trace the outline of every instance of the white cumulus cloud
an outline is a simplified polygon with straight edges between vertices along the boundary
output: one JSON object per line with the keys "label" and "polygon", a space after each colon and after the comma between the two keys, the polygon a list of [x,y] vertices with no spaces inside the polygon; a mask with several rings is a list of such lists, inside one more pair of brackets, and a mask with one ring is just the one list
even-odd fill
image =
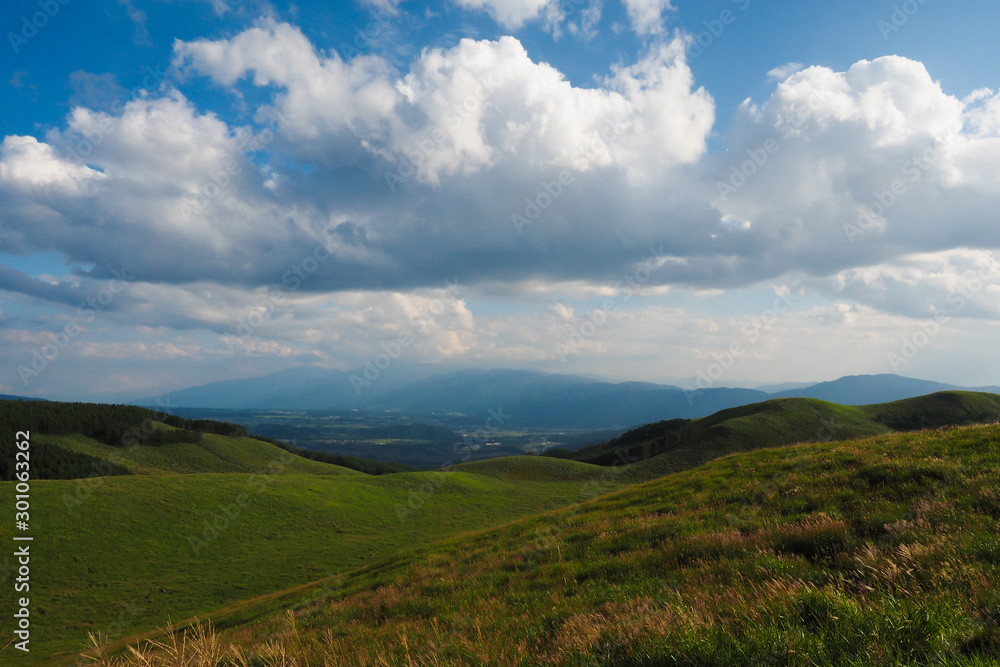
{"label": "white cumulus cloud", "polygon": [[663,13],[674,9],[670,0],[623,0],[633,30],[640,35],[653,35],[663,33],[664,23]]}

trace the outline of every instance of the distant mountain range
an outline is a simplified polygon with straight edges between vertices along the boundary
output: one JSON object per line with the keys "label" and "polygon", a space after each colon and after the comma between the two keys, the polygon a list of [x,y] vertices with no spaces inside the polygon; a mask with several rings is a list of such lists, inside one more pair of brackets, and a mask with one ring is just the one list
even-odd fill
{"label": "distant mountain range", "polygon": [[874,375],[846,376],[834,381],[824,382],[805,387],[777,392],[772,397],[802,397],[815,398],[845,405],[863,405],[881,403],[915,397],[942,391],[965,389],[993,393],[1000,391],[999,387],[964,388],[941,383],[910,378],[890,374]]}
{"label": "distant mountain range", "polygon": [[803,386],[790,384],[768,386],[772,391],[718,387],[692,391],[675,386],[641,382],[610,383],[587,377],[518,370],[468,370],[432,375],[427,367],[401,366],[355,390],[360,371],[340,371],[306,367],[286,370],[256,378],[216,382],[139,401],[140,405],[159,407],[190,407],[220,409],[287,409],[310,410],[373,408],[426,414],[430,413],[488,417],[488,410],[499,410],[520,428],[529,427],[592,429],[627,427],[666,419],[703,417],[724,409],[780,397],[808,397],[849,405],[881,403],[943,391],[961,389],[1000,393],[1000,387],[967,388],[893,375],[865,375],[844,377],[834,381]]}

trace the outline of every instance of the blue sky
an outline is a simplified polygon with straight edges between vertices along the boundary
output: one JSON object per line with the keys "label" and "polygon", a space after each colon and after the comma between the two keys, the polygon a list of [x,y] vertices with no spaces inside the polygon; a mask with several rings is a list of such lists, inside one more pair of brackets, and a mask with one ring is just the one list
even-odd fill
{"label": "blue sky", "polygon": [[753,0],[478,0],[273,3],[259,0],[15,1],[1,9],[0,127],[0,392],[58,398],[129,399],[225,378],[259,375],[299,364],[354,369],[403,331],[416,338],[399,363],[525,368],[680,383],[709,367],[737,343],[752,342],[717,381],[719,385],[831,379],[843,374],[893,372],[968,385],[1000,383],[1000,363],[983,356],[995,338],[1000,310],[996,218],[1000,151],[1000,5],[988,2],[761,2]]}
{"label": "blue sky", "polygon": [[[715,0],[675,4],[675,9],[666,13],[666,26],[699,35],[727,9],[737,18],[690,62],[698,83],[709,88],[720,106],[719,120],[725,122],[743,99],[769,94],[768,71],[793,61],[845,69],[857,61],[894,53],[923,62],[949,93],[963,95],[1000,78],[1000,48],[994,36],[1000,20],[1000,6],[987,0],[975,0],[958,5],[928,0],[898,30],[881,28],[879,21],[892,25],[893,7],[903,3],[850,0],[839,3],[810,3]],[[332,49],[355,43],[356,31],[370,23],[378,10],[361,2],[273,4],[267,7],[250,2],[229,3],[242,10],[219,14],[208,1],[133,3],[145,16],[140,28],[129,16],[128,5],[111,0],[89,4],[74,1],[60,7],[60,13],[17,53],[4,52],[5,75],[11,79],[20,71],[23,87],[7,87],[2,125],[3,134],[29,133],[62,123],[71,101],[69,75],[75,71],[112,74],[125,91],[148,83],[150,75],[163,72],[170,61],[173,41],[236,33],[265,11],[297,24],[319,48]],[[369,47],[406,65],[408,58],[397,56],[396,51],[412,54],[427,46],[448,46],[459,34],[491,39],[513,32],[530,50],[534,59],[552,63],[578,86],[588,86],[613,63],[632,60],[644,41],[628,29],[615,34],[612,26],[629,24],[624,6],[608,1],[595,38],[587,40],[565,35],[557,40],[536,21],[510,32],[482,13],[435,3],[405,3],[383,30],[405,40],[385,47]],[[39,11],[37,1],[17,0],[3,7],[5,32],[20,33],[21,19]],[[567,9],[588,4],[564,2]],[[426,18],[428,11],[439,15]]]}

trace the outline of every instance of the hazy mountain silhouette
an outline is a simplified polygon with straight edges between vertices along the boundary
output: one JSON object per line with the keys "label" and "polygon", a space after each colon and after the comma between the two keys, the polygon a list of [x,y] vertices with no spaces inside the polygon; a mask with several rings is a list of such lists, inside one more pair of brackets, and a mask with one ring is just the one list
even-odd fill
{"label": "hazy mountain silhouette", "polygon": [[[846,405],[861,405],[893,401],[962,387],[893,375],[861,375],[770,393],[761,390],[718,387],[691,392],[675,386],[643,382],[611,383],[588,377],[519,370],[465,370],[433,374],[439,367],[397,364],[359,388],[356,380],[365,370],[340,371],[309,367],[290,369],[255,378],[221,381],[138,402],[143,405],[229,409],[345,409],[369,407],[418,413],[460,414],[474,418],[501,409],[517,427],[577,428],[586,429],[626,427],[665,419],[703,417],[724,409],[780,397],[816,398]],[[995,387],[981,387],[976,391],[1000,391]]]}

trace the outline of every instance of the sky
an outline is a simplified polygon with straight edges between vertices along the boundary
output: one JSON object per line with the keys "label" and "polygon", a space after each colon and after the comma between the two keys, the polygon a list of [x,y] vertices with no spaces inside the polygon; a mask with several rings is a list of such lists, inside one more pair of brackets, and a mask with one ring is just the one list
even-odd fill
{"label": "sky", "polygon": [[1000,4],[986,0],[810,3],[775,0],[357,0],[337,3],[254,0],[11,0],[0,11],[0,393],[74,400],[133,400],[222,379],[259,376],[300,365],[349,370],[377,361],[384,367],[514,368],[704,386],[823,381],[851,374],[893,373],[969,386],[999,384],[1000,250]]}

